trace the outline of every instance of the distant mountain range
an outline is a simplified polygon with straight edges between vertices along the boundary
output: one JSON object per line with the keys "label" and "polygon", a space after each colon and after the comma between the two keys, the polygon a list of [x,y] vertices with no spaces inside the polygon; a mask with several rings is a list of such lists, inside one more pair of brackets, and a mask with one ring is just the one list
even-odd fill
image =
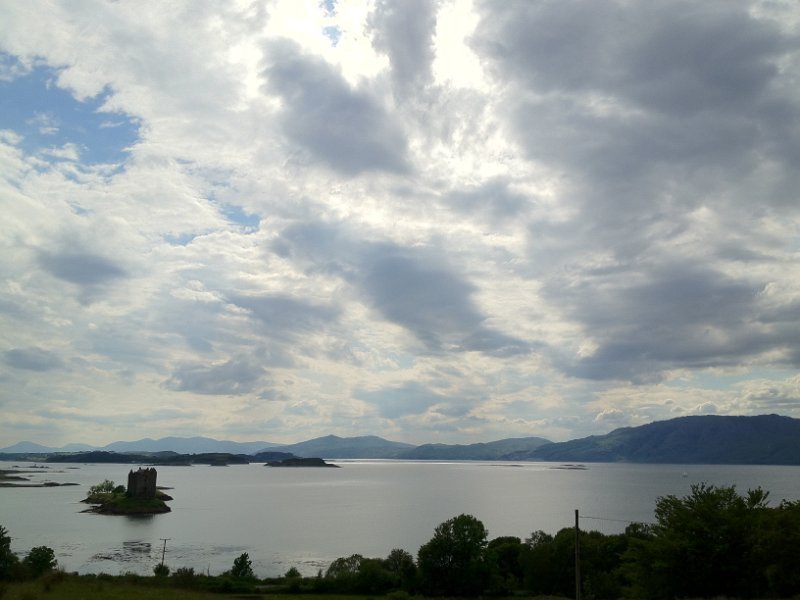
{"label": "distant mountain range", "polygon": [[115,442],[101,448],[73,443],[58,449],[27,442],[0,449],[0,454],[20,456],[84,452],[92,450],[121,453],[138,453],[173,452],[181,454],[225,453],[250,456],[256,460],[268,453],[280,452],[300,457],[318,457],[332,459],[470,460],[509,460],[524,461],[677,463],[692,464],[773,464],[800,465],[800,420],[776,415],[748,416],[691,416],[656,422],[641,426],[616,429],[608,434],[555,443],[540,437],[510,438],[493,442],[462,445],[434,444],[415,445],[387,440],[376,436],[342,437],[330,435],[294,444],[284,445],[267,442],[236,442],[202,437],[149,439],[127,442]]}
{"label": "distant mountain range", "polygon": [[691,416],[656,422],[641,426],[616,429],[607,435],[590,437],[546,445],[529,452],[524,451],[511,454],[508,458],[518,460],[564,461],[579,462],[615,462],[707,464],[755,464],[800,465],[800,420],[777,415],[747,416]]}
{"label": "distant mountain range", "polygon": [[273,448],[279,444],[267,442],[237,442],[197,436],[198,437],[168,437],[157,439],[147,438],[131,442],[122,441],[114,442],[105,446],[99,447],[82,444],[69,444],[60,448],[44,446],[30,442],[21,442],[9,447],[0,449],[0,453],[35,453],[76,452],[99,450],[109,452],[127,453],[146,452],[163,452],[168,451],[183,454],[211,453],[254,454],[260,451]]}
{"label": "distant mountain range", "polygon": [[270,450],[290,453],[302,457],[343,458],[366,458],[381,459],[398,458],[406,451],[416,448],[411,444],[391,441],[375,436],[350,437],[346,438],[330,435],[291,445],[272,446]]}

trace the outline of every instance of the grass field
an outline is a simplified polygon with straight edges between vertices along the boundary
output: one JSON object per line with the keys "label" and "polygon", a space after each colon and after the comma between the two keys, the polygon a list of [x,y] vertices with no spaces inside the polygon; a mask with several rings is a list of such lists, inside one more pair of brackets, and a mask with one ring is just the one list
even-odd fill
{"label": "grass field", "polygon": [[[225,594],[179,589],[168,586],[159,587],[153,583],[143,584],[128,583],[118,578],[108,579],[101,579],[74,577],[68,577],[62,580],[52,580],[44,579],[18,583],[0,582],[0,600],[142,600],[223,600],[227,598],[269,598],[269,600],[366,600],[363,596],[257,593],[241,593]],[[373,599],[380,598],[372,595]]]}

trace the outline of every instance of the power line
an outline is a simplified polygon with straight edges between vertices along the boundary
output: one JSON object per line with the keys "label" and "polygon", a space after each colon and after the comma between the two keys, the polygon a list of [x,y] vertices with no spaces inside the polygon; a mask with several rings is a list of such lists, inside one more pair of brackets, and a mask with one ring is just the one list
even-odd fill
{"label": "power line", "polygon": [[643,524],[654,525],[654,523],[647,522],[641,521],[636,521],[603,517],[591,516],[587,516],[581,515],[579,519],[586,519],[595,520],[616,522],[632,524]]}

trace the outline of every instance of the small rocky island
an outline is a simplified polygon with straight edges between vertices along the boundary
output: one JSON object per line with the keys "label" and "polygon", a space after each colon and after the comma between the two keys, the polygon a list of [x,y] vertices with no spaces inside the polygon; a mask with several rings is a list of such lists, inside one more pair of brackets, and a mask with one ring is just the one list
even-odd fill
{"label": "small rocky island", "polygon": [[[45,487],[76,486],[80,484],[74,483],[59,483],[48,480],[41,482],[32,482],[25,474],[37,472],[32,470],[21,470],[16,468],[9,470],[0,470],[0,487],[19,487],[17,488]],[[34,465],[28,469],[43,469],[46,467],[41,467]]]}
{"label": "small rocky island", "polygon": [[116,515],[147,515],[164,513],[172,511],[165,503],[173,498],[156,487],[157,473],[155,468],[140,469],[129,472],[127,490],[123,485],[115,486],[113,481],[106,480],[101,484],[91,487],[88,496],[82,502],[93,505],[87,512]]}
{"label": "small rocky island", "polygon": [[324,467],[341,468],[337,465],[327,463],[321,458],[305,458],[293,457],[275,461],[270,461],[265,464],[265,466],[274,467]]}

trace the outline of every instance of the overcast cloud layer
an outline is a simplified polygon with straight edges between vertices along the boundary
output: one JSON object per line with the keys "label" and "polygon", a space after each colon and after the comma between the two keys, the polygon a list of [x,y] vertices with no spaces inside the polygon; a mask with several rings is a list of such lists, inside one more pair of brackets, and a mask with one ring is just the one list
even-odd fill
{"label": "overcast cloud layer", "polygon": [[794,0],[754,2],[723,0],[634,2],[417,0],[47,2],[1,3],[0,9],[0,447],[25,439],[53,445],[179,435],[292,442],[326,434],[375,434],[405,442],[474,442],[533,434],[561,440],[693,413],[800,415],[800,10]]}

